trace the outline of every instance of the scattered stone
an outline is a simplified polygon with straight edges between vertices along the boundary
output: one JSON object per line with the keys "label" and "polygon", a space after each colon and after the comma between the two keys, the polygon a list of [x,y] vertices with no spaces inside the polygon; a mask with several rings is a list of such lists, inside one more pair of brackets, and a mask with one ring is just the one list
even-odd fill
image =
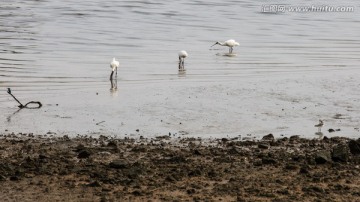
{"label": "scattered stone", "polygon": [[110,147],[117,148],[117,144],[116,141],[111,141],[109,142],[108,142],[107,146]]}
{"label": "scattered stone", "polygon": [[201,152],[199,150],[195,149],[193,152],[194,155],[201,155]]}
{"label": "scattered stone", "polygon": [[100,182],[96,181],[93,182],[88,184],[87,186],[92,187],[101,187],[101,186]]}
{"label": "scattered stone", "polygon": [[109,167],[112,168],[119,169],[123,169],[128,167],[128,163],[124,160],[120,159],[116,160],[115,160],[111,162],[110,161]]}
{"label": "scattered stone", "polygon": [[196,192],[196,190],[194,189],[188,189],[187,192],[189,195],[195,194]]}
{"label": "scattered stone", "polygon": [[143,195],[140,190],[136,190],[131,193],[135,196],[142,196]]}
{"label": "scattered stone", "polygon": [[294,142],[295,141],[299,141],[300,139],[299,135],[294,135],[295,136],[291,136],[289,139],[289,141]]}
{"label": "scattered stone", "polygon": [[262,159],[262,163],[265,164],[275,164],[278,162],[274,159],[269,157],[263,157]]}
{"label": "scattered stone", "polygon": [[360,139],[357,140],[359,141],[351,140],[350,141],[348,145],[350,150],[350,152],[354,155],[359,155],[360,153]]}
{"label": "scattered stone", "polygon": [[316,192],[323,193],[326,191],[321,187],[312,185],[310,186],[304,187],[301,189],[305,192]]}
{"label": "scattered stone", "polygon": [[335,130],[330,128],[331,129],[328,129],[329,134],[330,133],[335,132]]}
{"label": "scattered stone", "polygon": [[309,166],[305,165],[301,167],[299,171],[300,174],[308,174],[310,169]]}
{"label": "scattered stone", "polygon": [[168,176],[164,179],[169,182],[174,182],[177,180],[171,175]]}
{"label": "scattered stone", "polygon": [[275,139],[273,135],[273,134],[270,133],[270,134],[263,136],[262,140],[265,141],[274,141]]}
{"label": "scattered stone", "polygon": [[340,145],[336,146],[333,150],[331,154],[332,160],[336,162],[347,162],[349,158],[349,154],[347,145]]}
{"label": "scattered stone", "polygon": [[85,146],[83,144],[79,144],[75,147],[75,151],[78,152],[79,152],[85,149]]}
{"label": "scattered stone", "polygon": [[315,162],[318,164],[324,164],[328,162],[331,162],[331,155],[330,151],[328,151],[322,150],[324,151],[320,151],[316,152],[315,157]]}
{"label": "scattered stone", "polygon": [[296,164],[292,163],[290,163],[286,165],[285,168],[287,170],[297,170],[299,168]]}
{"label": "scattered stone", "polygon": [[226,138],[222,138],[221,141],[223,142],[225,142],[230,141]]}
{"label": "scattered stone", "polygon": [[[136,135],[121,139],[113,137],[101,137],[81,136],[73,137],[66,141],[62,137],[46,138],[41,135],[39,139],[21,135],[12,136],[4,135],[0,142],[0,182],[7,186],[2,187],[3,201],[10,201],[15,198],[22,202],[27,196],[31,200],[44,201],[56,201],[61,194],[70,192],[74,199],[82,200],[88,198],[98,201],[233,201],[237,199],[245,201],[263,200],[274,201],[314,201],[319,200],[340,201],[345,199],[349,201],[358,201],[360,194],[356,183],[360,181],[359,150],[360,140],[356,141],[347,138],[311,139],[299,138],[296,142],[292,142],[287,138],[276,139],[275,141],[241,141],[231,138],[226,138],[226,143],[221,139],[200,140],[196,138],[184,138],[167,141],[160,138],[145,138],[145,140],[138,140]],[[90,153],[90,157],[78,160],[77,156],[84,151]],[[119,151],[113,150],[116,145]],[[161,135],[168,136],[168,132]],[[339,159],[335,163],[333,159]],[[269,182],[273,183],[269,188]]]}
{"label": "scattered stone", "polygon": [[263,149],[269,149],[269,145],[267,144],[260,144],[259,143],[258,148]]}
{"label": "scattered stone", "polygon": [[12,176],[8,179],[10,179],[10,181],[18,181],[20,179],[16,176]]}
{"label": "scattered stone", "polygon": [[162,140],[161,139],[167,140],[171,139],[171,137],[167,135],[162,135],[164,136],[157,136],[154,138]]}
{"label": "scattered stone", "polygon": [[81,159],[90,157],[91,153],[87,150],[86,149],[81,151],[78,153],[78,158],[82,158]]}
{"label": "scattered stone", "polygon": [[6,179],[6,177],[2,175],[0,175],[0,181],[5,181]]}

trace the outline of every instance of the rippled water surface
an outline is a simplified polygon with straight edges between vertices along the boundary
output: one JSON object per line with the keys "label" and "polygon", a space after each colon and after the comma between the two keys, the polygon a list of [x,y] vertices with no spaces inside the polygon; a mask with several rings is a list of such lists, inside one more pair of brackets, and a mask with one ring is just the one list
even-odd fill
{"label": "rippled water surface", "polygon": [[[144,1],[102,1],[86,0],[82,1],[28,0],[5,0],[0,3],[0,89],[0,132],[32,132],[41,134],[50,131],[59,134],[92,134],[144,136],[164,135],[169,133],[177,135],[222,137],[227,136],[239,136],[249,138],[272,133],[278,136],[299,135],[312,138],[322,135],[360,137],[360,90],[359,70],[360,56],[360,4],[354,1],[343,1],[330,3],[326,1],[310,1],[272,2],[293,6],[306,5],[353,6],[354,12],[284,12],[272,13],[262,12],[263,7],[269,5],[269,1],[222,1],[218,0],[206,1],[181,0],[172,2],[150,0]],[[40,109],[24,109],[17,111],[17,103],[5,92],[9,86],[21,102],[40,101],[45,105]],[[114,56],[120,61],[116,90],[111,88],[109,63]],[[233,48],[236,55],[232,57],[224,56],[229,48],[219,46],[209,47],[217,41],[223,41],[232,38],[239,42],[240,46]],[[178,72],[178,51],[185,49],[189,55],[185,62],[186,72]],[[314,126],[320,118],[325,120],[321,135]],[[341,130],[330,134],[326,131],[331,128]]]}

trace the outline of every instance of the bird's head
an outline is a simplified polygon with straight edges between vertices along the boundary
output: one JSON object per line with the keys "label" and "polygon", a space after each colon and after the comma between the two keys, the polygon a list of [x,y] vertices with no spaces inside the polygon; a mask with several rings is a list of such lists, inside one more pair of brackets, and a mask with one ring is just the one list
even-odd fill
{"label": "bird's head", "polygon": [[220,45],[220,42],[218,40],[216,43],[211,46],[212,47],[216,45]]}

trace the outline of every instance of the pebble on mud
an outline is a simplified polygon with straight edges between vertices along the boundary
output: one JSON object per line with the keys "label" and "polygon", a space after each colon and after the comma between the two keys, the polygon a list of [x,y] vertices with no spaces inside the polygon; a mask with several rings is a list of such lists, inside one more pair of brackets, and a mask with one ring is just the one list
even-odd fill
{"label": "pebble on mud", "polygon": [[274,141],[275,139],[273,135],[273,134],[270,133],[270,134],[263,136],[262,140],[265,141]]}
{"label": "pebble on mud", "polygon": [[78,158],[86,158],[90,157],[91,154],[88,150],[84,149],[86,150],[81,150],[78,154]]}
{"label": "pebble on mud", "polygon": [[350,150],[350,152],[354,155],[359,155],[360,153],[360,139],[356,140],[358,141],[352,140],[351,139],[348,145]]}

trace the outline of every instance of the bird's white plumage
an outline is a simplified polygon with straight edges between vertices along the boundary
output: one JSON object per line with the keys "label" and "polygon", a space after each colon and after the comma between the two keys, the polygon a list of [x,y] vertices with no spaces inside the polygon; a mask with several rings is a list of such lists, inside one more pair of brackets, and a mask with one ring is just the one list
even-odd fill
{"label": "bird's white plumage", "polygon": [[112,71],[116,71],[114,70],[117,69],[119,66],[119,61],[118,61],[114,58],[113,58],[110,64],[110,68],[112,68]]}
{"label": "bird's white plumage", "polygon": [[186,58],[188,55],[186,51],[184,50],[183,50],[178,53],[178,54],[180,58]]}
{"label": "bird's white plumage", "polygon": [[222,44],[219,45],[226,46],[230,47],[239,46],[239,43],[232,39],[230,39],[226,41]]}
{"label": "bird's white plumage", "polygon": [[219,41],[217,42],[213,45],[211,46],[218,45],[225,46],[229,47],[229,54],[232,54],[233,48],[235,46],[239,46],[240,44],[233,39],[230,39],[224,42],[219,42]]}
{"label": "bird's white plumage", "polygon": [[179,58],[179,71],[183,71],[185,70],[184,63],[185,58],[188,56],[187,52],[184,50],[181,51],[180,50],[178,54]]}

